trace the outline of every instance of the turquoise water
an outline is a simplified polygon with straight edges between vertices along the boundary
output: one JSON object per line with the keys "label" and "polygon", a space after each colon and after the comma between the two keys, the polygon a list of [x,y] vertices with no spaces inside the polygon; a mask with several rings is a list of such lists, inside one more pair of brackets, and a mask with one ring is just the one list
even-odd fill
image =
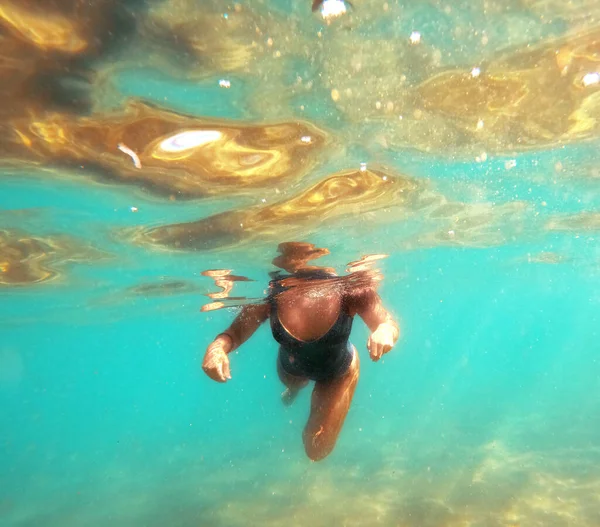
{"label": "turquoise water", "polygon": [[[600,526],[600,338],[599,140],[594,136],[512,152],[489,149],[476,142],[460,152],[400,131],[390,131],[388,118],[377,120],[337,105],[325,80],[310,93],[296,92],[290,100],[277,99],[296,69],[309,77],[336,76],[326,63],[344,60],[377,39],[406,38],[416,27],[441,50],[456,52],[438,67],[471,66],[479,48],[443,36],[454,27],[486,27],[492,47],[532,43],[577,26],[578,17],[560,11],[551,20],[521,6],[486,11],[480,4],[458,4],[449,14],[441,4],[390,3],[390,15],[376,2],[355,3],[355,32],[327,25],[310,13],[310,2],[255,3],[273,16],[276,25],[287,19],[302,46],[322,30],[329,44],[292,57],[267,90],[268,60],[245,72],[208,71],[196,78],[189,72],[165,72],[153,55],[132,65],[127,54],[94,65],[111,78],[108,99],[136,96],[191,115],[260,122],[262,115],[283,120],[298,118],[296,100],[306,104],[304,118],[327,130],[332,139],[316,166],[288,188],[295,193],[337,171],[379,164],[428,186],[433,205],[357,209],[348,215],[261,234],[248,243],[205,251],[173,251],[140,245],[127,238],[131,228],[197,220],[228,209],[275,201],[272,189],[175,202],[126,184],[108,183],[81,170],[24,166],[4,168],[0,182],[0,225],[42,239],[70,237],[49,261],[56,276],[46,281],[1,287],[0,394],[0,524],[8,526],[123,526],[374,525],[410,527],[467,526]],[[232,357],[232,380],[223,385],[210,381],[199,368],[206,345],[234,318],[236,307],[200,313],[215,285],[201,271],[221,268],[256,281],[235,283],[232,296],[261,297],[276,249],[289,235],[331,250],[323,262],[343,273],[347,263],[369,254],[388,254],[378,265],[385,277],[379,293],[402,329],[397,347],[378,364],[368,360],[366,326],[357,320],[351,338],[361,354],[361,379],[334,453],[318,464],[307,460],[300,436],[309,411],[310,391],[305,389],[289,409],[280,402],[281,385],[275,370],[276,345],[266,324]],[[184,290],[134,288],[172,280],[186,283]],[[231,89],[218,88],[222,77],[233,78]],[[430,72],[408,65],[415,79]],[[398,76],[391,65],[381,76]]]}

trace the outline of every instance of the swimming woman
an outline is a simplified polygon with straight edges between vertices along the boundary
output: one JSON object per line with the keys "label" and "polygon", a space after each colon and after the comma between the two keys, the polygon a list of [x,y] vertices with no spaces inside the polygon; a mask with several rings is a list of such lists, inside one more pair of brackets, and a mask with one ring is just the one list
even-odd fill
{"label": "swimming woman", "polygon": [[277,361],[277,370],[280,379],[286,388],[282,395],[284,404],[290,404],[301,389],[311,381],[315,382],[312,396],[310,416],[303,432],[303,440],[307,456],[314,461],[324,459],[333,449],[346,417],[359,376],[359,357],[356,349],[349,341],[354,316],[359,315],[371,331],[367,346],[371,359],[376,362],[393,347],[399,336],[399,328],[382,304],[373,282],[349,279],[352,275],[338,277],[333,269],[306,265],[308,261],[329,253],[326,249],[316,249],[312,244],[292,242],[278,245],[280,254],[273,260],[273,264],[286,271],[288,275],[277,275],[270,283],[268,296],[263,303],[244,306],[229,328],[217,336],[207,349],[203,361],[203,369],[210,378],[219,382],[226,382],[231,376],[228,355],[244,343],[266,319],[270,318],[272,334],[280,346]]}

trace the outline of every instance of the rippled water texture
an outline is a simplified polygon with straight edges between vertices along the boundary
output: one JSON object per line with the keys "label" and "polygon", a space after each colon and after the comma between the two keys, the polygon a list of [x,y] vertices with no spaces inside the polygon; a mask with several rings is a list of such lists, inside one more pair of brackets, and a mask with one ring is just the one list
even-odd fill
{"label": "rippled water texture", "polygon": [[[0,524],[10,526],[185,526],[374,525],[408,527],[600,526],[600,345],[600,3],[596,0],[476,0],[472,1],[344,0],[0,0],[0,426]],[[306,389],[291,408],[282,407],[275,369],[276,347],[265,326],[232,359],[232,379],[224,386],[211,382],[200,370],[199,358],[212,338],[229,324],[239,306],[260,301],[280,261],[277,247],[300,248],[341,276],[333,285],[375,283],[387,307],[400,324],[402,336],[396,349],[376,365],[366,355],[367,328],[357,321],[351,338],[362,356],[360,379],[346,423],[333,454],[319,464],[307,461],[300,439],[311,401]]]}

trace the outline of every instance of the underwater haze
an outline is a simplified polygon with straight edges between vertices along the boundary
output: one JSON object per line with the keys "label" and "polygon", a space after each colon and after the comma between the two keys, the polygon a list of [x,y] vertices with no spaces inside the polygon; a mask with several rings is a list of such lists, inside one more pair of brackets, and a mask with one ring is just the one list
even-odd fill
{"label": "underwater haze", "polygon": [[[200,526],[597,527],[600,521],[600,6],[597,0],[352,0],[238,0],[105,0],[94,2],[1,0],[0,5],[0,471],[0,525],[8,527]],[[200,367],[207,345],[229,325],[241,306],[264,298],[279,243],[305,241],[330,252],[318,261],[345,275],[362,257],[372,257],[383,278],[378,292],[401,329],[397,346],[377,363],[368,358],[366,324],[356,319],[351,339],[361,356],[361,372],[351,408],[332,454],[314,463],[305,454],[301,436],[310,408],[310,388],[302,391],[292,406],[283,406],[276,368],[277,346],[267,324],[230,356],[232,379],[223,385],[208,378]]]}

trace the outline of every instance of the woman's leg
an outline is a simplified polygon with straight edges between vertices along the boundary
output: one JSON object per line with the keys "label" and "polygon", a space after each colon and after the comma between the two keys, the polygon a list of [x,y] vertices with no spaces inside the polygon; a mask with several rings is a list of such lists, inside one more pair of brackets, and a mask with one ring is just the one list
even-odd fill
{"label": "woman's leg", "polygon": [[353,353],[353,359],[348,370],[343,376],[330,381],[316,382],[312,395],[311,406],[311,412],[303,434],[303,439],[307,456],[315,462],[326,457],[333,449],[344,422],[352,400],[359,376],[359,358],[355,347]]}
{"label": "woman's leg", "polygon": [[282,383],[287,387],[281,395],[282,401],[286,406],[290,405],[295,399],[299,391],[309,383],[309,379],[288,374],[282,367],[278,356],[277,361],[277,369],[278,375]]}

